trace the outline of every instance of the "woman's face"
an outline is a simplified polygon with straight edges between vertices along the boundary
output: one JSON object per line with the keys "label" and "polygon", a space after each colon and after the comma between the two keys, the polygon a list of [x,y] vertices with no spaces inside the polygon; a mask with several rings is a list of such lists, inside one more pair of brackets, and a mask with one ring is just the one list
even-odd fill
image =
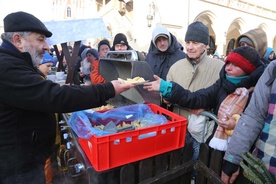
{"label": "woman's face", "polygon": [[234,77],[238,77],[245,76],[246,74],[241,68],[234,64],[230,62],[229,61],[226,65],[225,70],[228,76]]}

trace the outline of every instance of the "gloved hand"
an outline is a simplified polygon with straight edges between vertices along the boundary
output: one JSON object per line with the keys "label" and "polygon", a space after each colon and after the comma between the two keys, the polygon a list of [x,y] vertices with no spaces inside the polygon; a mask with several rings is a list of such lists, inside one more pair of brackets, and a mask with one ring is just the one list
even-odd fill
{"label": "gloved hand", "polygon": [[234,183],[239,174],[240,169],[239,165],[237,165],[227,161],[224,161],[222,168],[221,176],[221,180],[222,180],[224,184],[230,184]]}
{"label": "gloved hand", "polygon": [[226,175],[230,176],[234,173],[239,169],[239,165],[234,164],[228,161],[224,160],[223,167],[222,165],[222,170]]}

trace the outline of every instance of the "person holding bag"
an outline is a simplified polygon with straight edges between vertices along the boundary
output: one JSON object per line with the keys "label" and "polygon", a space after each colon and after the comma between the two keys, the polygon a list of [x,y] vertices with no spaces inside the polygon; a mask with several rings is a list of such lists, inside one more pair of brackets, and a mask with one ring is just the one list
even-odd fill
{"label": "person holding bag", "polygon": [[[261,62],[260,57],[257,51],[253,48],[246,46],[240,47],[230,52],[225,61],[225,63],[220,73],[220,78],[211,86],[207,88],[198,90],[194,92],[185,89],[177,83],[173,82],[168,82],[161,79],[158,76],[154,75],[155,81],[149,82],[144,84],[144,89],[151,91],[156,91],[160,92],[165,100],[169,103],[176,104],[182,107],[186,108],[191,109],[193,113],[199,114],[203,109],[208,110],[214,109],[214,113],[218,114],[220,106],[224,99],[230,94],[234,93],[237,88],[244,88],[248,89],[255,86],[259,78],[262,74],[265,68],[264,64]],[[234,118],[230,114],[222,119],[218,119],[218,124],[222,127],[231,130],[235,128],[236,122]],[[250,100],[251,93],[249,97]]]}
{"label": "person holding bag", "polygon": [[[276,151],[275,147],[276,139],[276,135],[275,131],[276,123],[275,119],[276,113],[275,109],[276,99],[276,59],[268,65],[257,83],[253,93],[252,98],[249,103],[243,114],[239,120],[231,139],[228,148],[225,153],[224,157],[224,161],[222,167],[221,179],[225,184],[234,183],[237,177],[242,170],[240,168],[240,163],[243,159],[241,155],[247,152],[253,150],[253,155],[259,159],[265,164],[266,168],[276,180]],[[271,183],[276,183],[272,181]]]}

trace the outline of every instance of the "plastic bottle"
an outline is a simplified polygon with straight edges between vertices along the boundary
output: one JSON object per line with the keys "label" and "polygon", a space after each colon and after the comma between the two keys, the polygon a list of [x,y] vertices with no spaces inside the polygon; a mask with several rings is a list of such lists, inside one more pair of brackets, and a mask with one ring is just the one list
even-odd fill
{"label": "plastic bottle", "polygon": [[61,121],[60,123],[59,121],[60,128],[61,140],[60,145],[57,152],[57,163],[61,172],[66,172],[67,170],[67,166],[65,162],[64,156],[66,151],[66,143],[64,137],[64,135],[68,135],[68,130],[67,126],[63,126],[65,125],[65,122]]}
{"label": "plastic bottle", "polygon": [[57,162],[59,167],[62,172],[66,172],[67,171],[67,167],[65,163],[64,156],[64,155],[66,151],[66,146],[63,144],[61,144],[58,151],[57,156]]}

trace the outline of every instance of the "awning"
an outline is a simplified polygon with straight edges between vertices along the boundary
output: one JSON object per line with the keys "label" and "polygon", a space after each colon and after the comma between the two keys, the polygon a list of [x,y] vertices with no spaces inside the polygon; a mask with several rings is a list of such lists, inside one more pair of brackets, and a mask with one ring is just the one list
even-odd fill
{"label": "awning", "polygon": [[111,38],[111,36],[108,31],[102,19],[103,18],[95,18],[91,19],[84,19],[74,20],[58,21],[44,22],[45,26],[53,33],[52,37],[48,38],[47,39],[47,43],[50,45],[54,45],[62,43],[77,41],[80,41],[92,38]]}

